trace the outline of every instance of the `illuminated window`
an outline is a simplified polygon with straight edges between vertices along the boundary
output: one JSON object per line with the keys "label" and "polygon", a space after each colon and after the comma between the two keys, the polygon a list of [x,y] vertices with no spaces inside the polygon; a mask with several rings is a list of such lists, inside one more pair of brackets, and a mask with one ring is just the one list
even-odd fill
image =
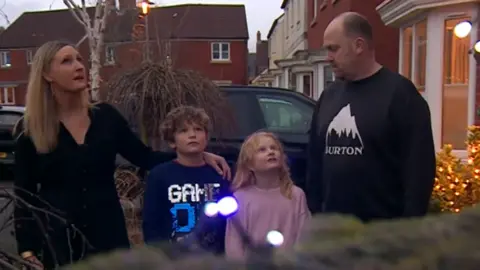
{"label": "illuminated window", "polygon": [[453,30],[456,24],[465,20],[469,20],[469,18],[458,18],[445,20],[444,35],[443,91],[442,106],[442,144],[452,144],[454,149],[465,149],[465,142],[467,134],[466,129],[468,122],[468,93],[469,71],[469,57],[468,53],[470,41],[470,36],[463,38],[458,38],[453,34]]}
{"label": "illuminated window", "polygon": [[411,26],[407,27],[402,30],[402,44],[401,48],[402,52],[402,66],[401,73],[412,81],[416,85],[418,90],[422,92],[425,90],[426,68],[426,53],[427,40],[426,21],[421,21]]}

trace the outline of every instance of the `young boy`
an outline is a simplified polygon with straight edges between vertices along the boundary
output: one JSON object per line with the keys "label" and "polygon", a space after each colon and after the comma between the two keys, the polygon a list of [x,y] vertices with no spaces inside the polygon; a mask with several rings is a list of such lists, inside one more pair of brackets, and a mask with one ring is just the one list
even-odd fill
{"label": "young boy", "polygon": [[[210,201],[215,201],[229,194],[229,182],[221,177],[213,168],[206,164],[203,158],[203,154],[208,142],[208,136],[210,121],[204,110],[188,106],[184,106],[172,110],[166,117],[161,127],[161,132],[164,139],[176,152],[177,158],[173,161],[161,164],[151,170],[147,180],[144,202],[143,217],[143,228],[144,240],[148,244],[164,241],[176,242],[193,232],[198,222],[198,218],[203,214],[205,204]],[[202,232],[202,236],[198,240],[203,248],[218,254],[224,252],[225,221],[220,219],[215,228],[209,228],[207,232]]]}

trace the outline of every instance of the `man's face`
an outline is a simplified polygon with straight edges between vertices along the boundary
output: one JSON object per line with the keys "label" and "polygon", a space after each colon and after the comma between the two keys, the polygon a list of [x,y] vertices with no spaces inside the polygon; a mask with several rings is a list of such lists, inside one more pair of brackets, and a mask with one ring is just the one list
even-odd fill
{"label": "man's face", "polygon": [[333,23],[326,28],[324,35],[324,42],[323,46],[327,51],[327,58],[331,65],[336,78],[341,79],[347,79],[355,67],[356,54],[355,51],[355,41],[351,38],[346,35],[341,27],[335,22],[331,22]]}

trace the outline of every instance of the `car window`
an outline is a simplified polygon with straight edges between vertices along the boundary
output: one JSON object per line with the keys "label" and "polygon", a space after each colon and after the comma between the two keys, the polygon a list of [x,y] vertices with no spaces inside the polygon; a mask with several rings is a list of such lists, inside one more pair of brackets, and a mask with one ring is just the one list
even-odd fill
{"label": "car window", "polygon": [[245,94],[236,93],[232,93],[226,92],[226,97],[230,105],[233,110],[233,115],[235,118],[235,124],[234,122],[235,130],[235,134],[239,136],[246,136],[250,134],[256,130],[255,124],[250,118],[248,113],[249,101],[249,95]]}
{"label": "car window", "polygon": [[306,134],[310,127],[310,122],[313,114],[314,108],[295,98],[281,95],[272,95],[270,96],[265,95],[257,97],[268,129],[272,131],[279,132],[297,133]]}
{"label": "car window", "polygon": [[15,125],[22,116],[23,115],[18,113],[4,112],[0,112],[0,125]]}

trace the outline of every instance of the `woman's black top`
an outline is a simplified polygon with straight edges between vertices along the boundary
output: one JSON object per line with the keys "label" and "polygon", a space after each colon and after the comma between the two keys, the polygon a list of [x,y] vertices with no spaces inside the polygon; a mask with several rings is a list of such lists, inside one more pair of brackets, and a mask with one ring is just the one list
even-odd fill
{"label": "woman's black top", "polygon": [[[135,165],[148,170],[157,164],[171,159],[170,154],[155,152],[144,145],[130,129],[127,122],[115,108],[104,102],[92,107],[89,111],[91,124],[86,134],[84,144],[79,145],[64,126],[60,124],[57,147],[52,152],[45,154],[37,153],[31,139],[23,133],[18,138],[15,153],[15,192],[18,198],[15,209],[15,229],[19,252],[32,251],[36,253],[45,249],[45,239],[60,245],[50,247],[58,251],[63,248],[60,242],[64,242],[66,225],[72,224],[83,233],[91,245],[99,252],[128,246],[128,241],[124,217],[114,181],[115,162],[117,153]],[[27,207],[25,202],[39,208],[57,213],[63,220]],[[43,220],[44,225],[40,227],[35,216]]]}

